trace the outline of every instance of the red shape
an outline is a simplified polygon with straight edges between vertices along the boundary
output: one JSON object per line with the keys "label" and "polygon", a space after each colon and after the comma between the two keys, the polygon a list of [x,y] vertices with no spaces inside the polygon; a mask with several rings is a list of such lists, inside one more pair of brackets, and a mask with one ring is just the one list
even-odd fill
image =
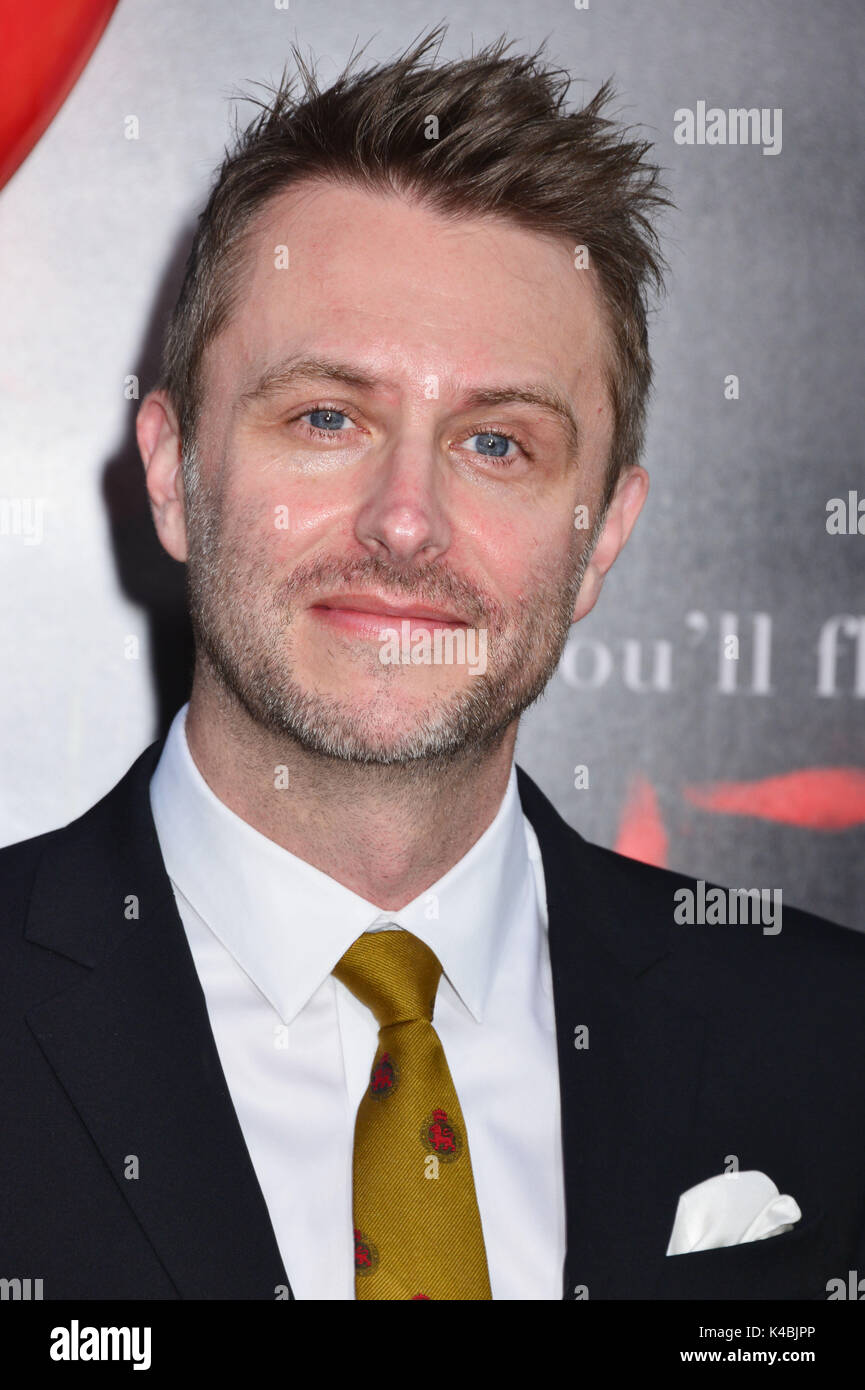
{"label": "red shape", "polygon": [[618,852],[639,861],[662,867],[667,866],[668,837],[662,821],[656,795],[652,784],[641,774],[632,780],[620,821],[619,830],[614,849]]}
{"label": "red shape", "polygon": [[366,1240],[361,1231],[354,1229],[355,1255],[355,1269],[371,1268],[372,1264],[372,1256],[370,1248]]}
{"label": "red shape", "polygon": [[433,1122],[428,1128],[428,1137],[431,1145],[437,1153],[456,1153],[456,1142],[454,1132],[448,1121],[447,1113],[442,1110],[438,1109],[433,1112],[432,1118]]}
{"label": "red shape", "polygon": [[394,1087],[394,1069],[387,1052],[385,1052],[374,1071],[371,1083],[371,1091],[376,1095],[388,1092]]}
{"label": "red shape", "polygon": [[865,822],[865,770],[841,767],[804,769],[751,782],[720,782],[682,788],[686,799],[703,810],[726,815],[740,815],[817,830],[838,831]]}
{"label": "red shape", "polygon": [[3,73],[0,82],[0,188],[5,184],[38,141],[62,105],[86,65],[116,5],[117,0],[42,0],[37,4],[26,4],[19,0],[0,0],[0,31],[2,35]]}

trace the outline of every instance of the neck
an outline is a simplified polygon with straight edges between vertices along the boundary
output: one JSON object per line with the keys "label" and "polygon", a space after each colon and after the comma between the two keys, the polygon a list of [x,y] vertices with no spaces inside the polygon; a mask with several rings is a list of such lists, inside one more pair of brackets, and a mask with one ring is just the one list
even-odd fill
{"label": "neck", "polygon": [[263,728],[233,697],[201,678],[197,668],[187,714],[186,735],[192,757],[206,782],[221,801],[259,832],[385,911],[397,911],[429,888],[472,847],[495,818],[504,797],[512,763],[518,720],[514,720],[494,746],[469,749],[457,757],[389,766],[356,763],[325,757],[301,746],[292,737]]}

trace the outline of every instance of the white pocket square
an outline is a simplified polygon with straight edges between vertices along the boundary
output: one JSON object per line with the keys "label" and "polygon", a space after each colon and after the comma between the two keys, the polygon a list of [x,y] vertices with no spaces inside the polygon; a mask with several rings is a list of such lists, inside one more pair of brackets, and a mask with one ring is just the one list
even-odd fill
{"label": "white pocket square", "polygon": [[696,1185],[680,1196],[666,1255],[677,1255],[756,1241],[788,1231],[801,1217],[800,1207],[790,1195],[782,1194],[767,1175],[757,1170],[720,1174]]}

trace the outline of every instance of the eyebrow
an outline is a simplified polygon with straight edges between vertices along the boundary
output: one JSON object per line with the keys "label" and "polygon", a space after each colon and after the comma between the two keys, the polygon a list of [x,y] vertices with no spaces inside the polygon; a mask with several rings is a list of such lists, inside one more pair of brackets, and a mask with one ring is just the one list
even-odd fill
{"label": "eyebrow", "polygon": [[[245,410],[306,380],[322,379],[369,391],[393,384],[356,367],[330,359],[289,357],[266,368],[254,383],[238,397],[238,406]],[[509,404],[516,402],[534,406],[555,418],[564,429],[570,450],[577,453],[581,440],[581,433],[577,418],[569,403],[556,389],[543,385],[527,384],[473,389],[460,399],[460,410]]]}

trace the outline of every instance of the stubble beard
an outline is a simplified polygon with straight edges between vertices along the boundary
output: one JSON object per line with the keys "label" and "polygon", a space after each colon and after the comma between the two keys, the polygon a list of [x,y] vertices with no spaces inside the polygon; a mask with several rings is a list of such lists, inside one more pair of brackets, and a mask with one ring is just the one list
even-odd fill
{"label": "stubble beard", "polygon": [[[187,594],[196,647],[196,668],[201,661],[218,684],[220,697],[238,703],[253,722],[278,740],[291,740],[312,755],[348,763],[433,770],[457,761],[476,761],[499,742],[510,725],[542,694],[556,670],[571,626],[574,605],[600,526],[581,542],[576,532],[567,574],[558,588],[544,580],[513,613],[436,564],[401,569],[371,554],[350,562],[325,558],[296,566],[287,579],[270,574],[262,560],[242,548],[243,526],[227,539],[216,501],[197,480],[186,496],[188,549]],[[313,597],[350,589],[378,588],[471,616],[472,625],[487,628],[487,666],[452,693],[415,706],[410,726],[395,730],[387,715],[399,701],[399,684],[411,678],[411,668],[375,663],[381,674],[380,693],[371,704],[319,693],[300,682],[293,668],[293,623]],[[362,653],[364,673],[368,670],[368,653]]]}

